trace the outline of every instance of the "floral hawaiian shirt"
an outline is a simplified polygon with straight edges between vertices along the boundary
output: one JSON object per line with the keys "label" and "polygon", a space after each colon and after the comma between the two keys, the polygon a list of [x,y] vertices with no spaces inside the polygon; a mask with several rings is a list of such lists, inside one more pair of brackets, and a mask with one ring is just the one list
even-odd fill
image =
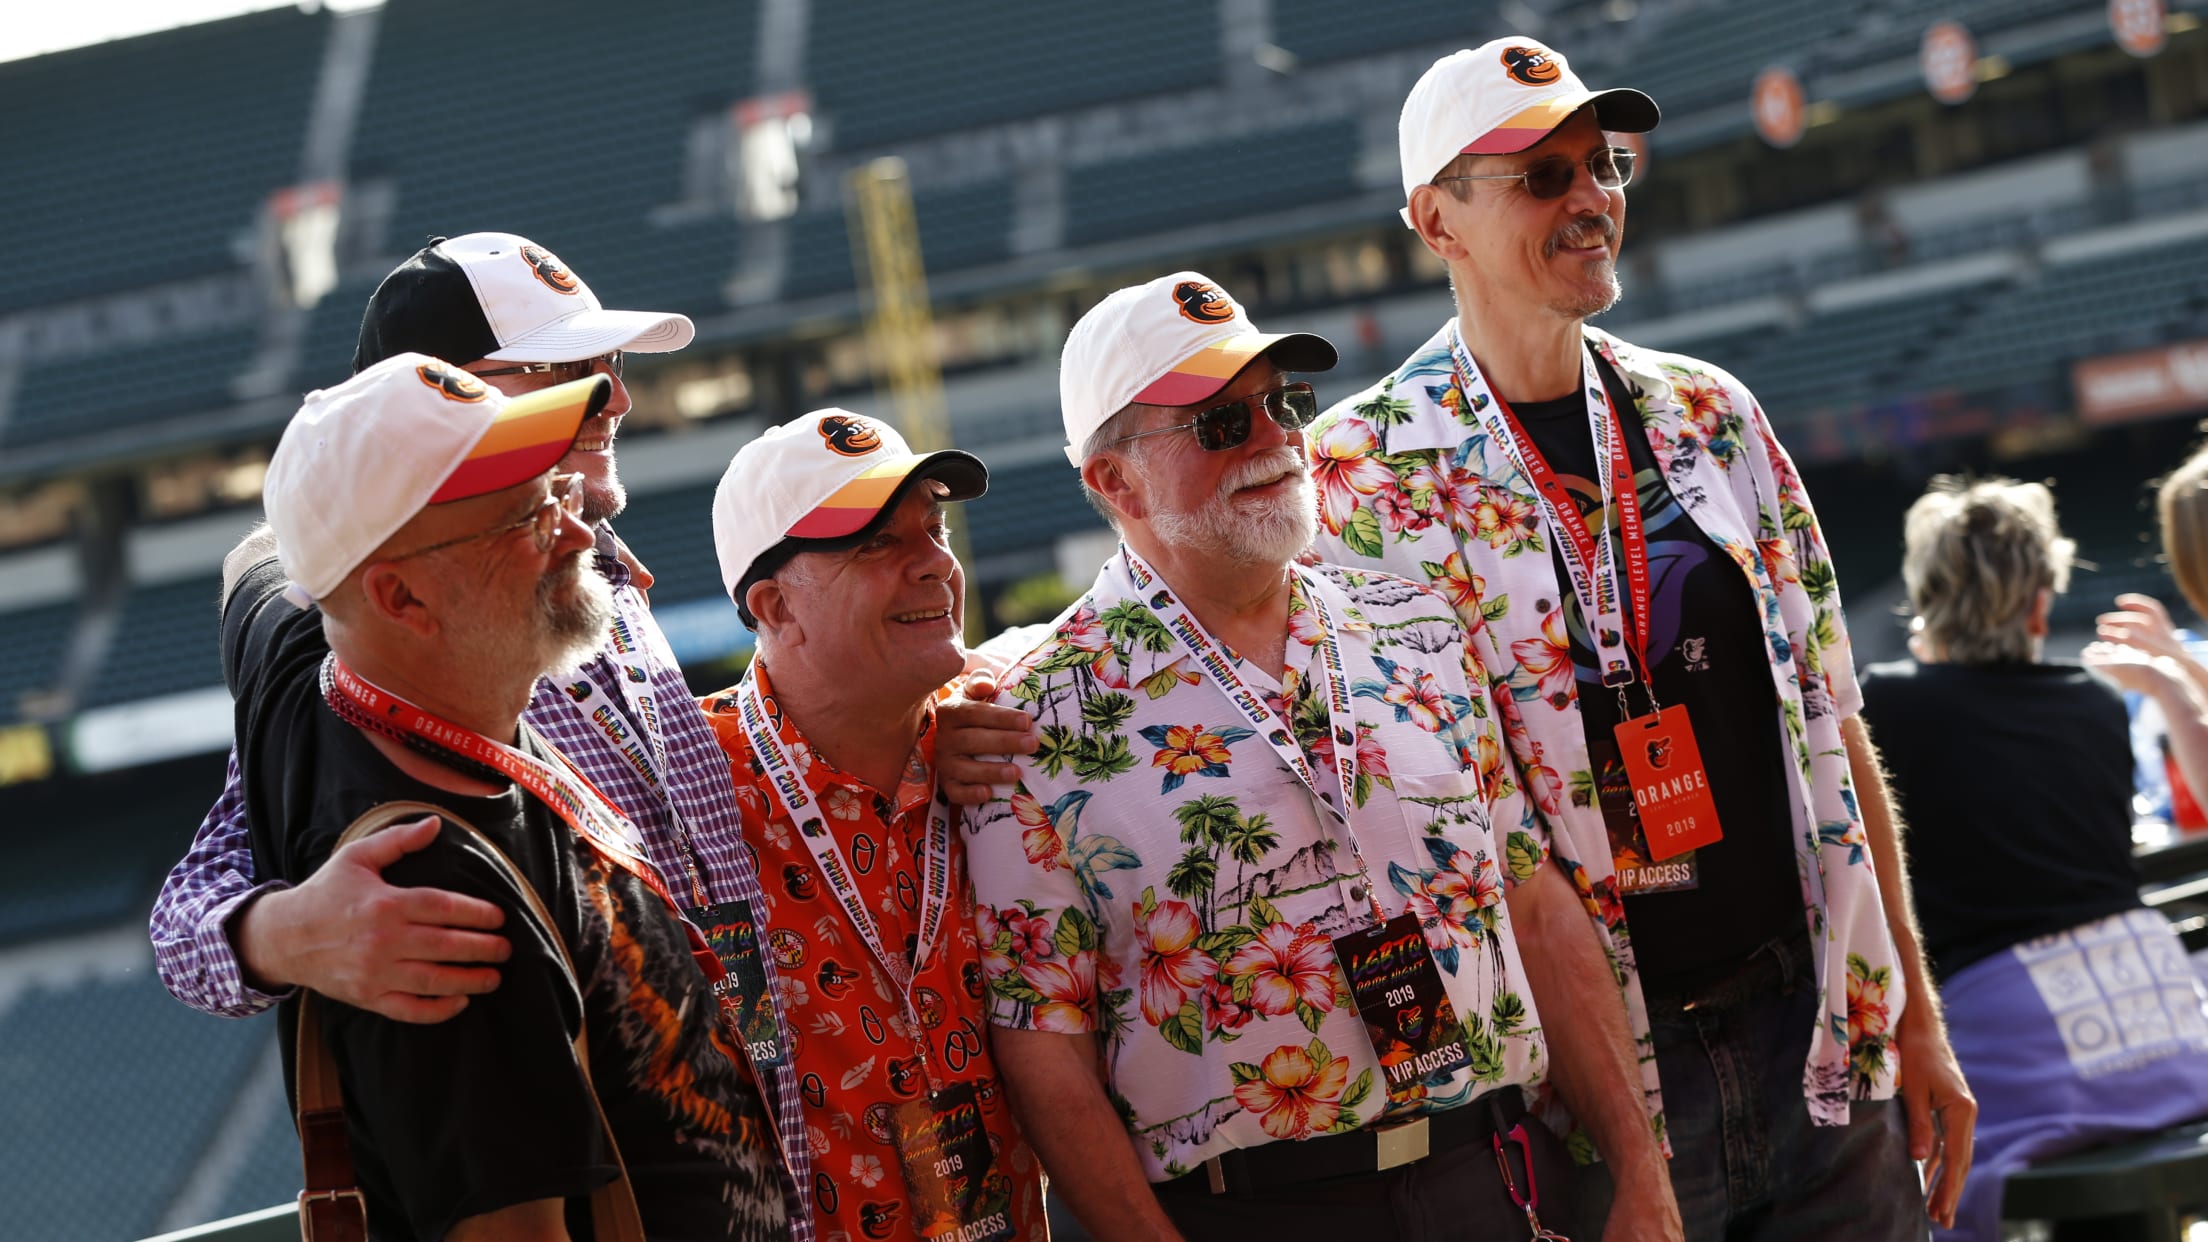
{"label": "floral hawaiian shirt", "polygon": [[[1445,601],[1399,577],[1326,567],[1296,579],[1286,669],[1275,674],[1227,653],[1238,676],[1289,724],[1327,803],[1341,801],[1314,592],[1334,621],[1354,722],[1353,842],[1149,608],[1123,554],[1002,683],[1038,722],[1041,742],[1011,797],[966,812],[991,1021],[1014,1028],[1104,1035],[1110,1092],[1152,1181],[1174,1178],[1229,1149],[1353,1130],[1387,1116],[1455,1107],[1502,1084],[1534,1085],[1545,1073],[1545,1043],[1512,936],[1503,892],[1546,862],[1544,835],[1516,784],[1485,689],[1488,679]],[[1471,1064],[1391,1101],[1376,1075],[1378,1059],[1340,969],[1331,937],[1369,925],[1375,898],[1388,919],[1414,910],[1462,1029]]]}
{"label": "floral hawaiian shirt", "polygon": [[[914,1003],[922,1031],[911,1029],[895,989],[831,892],[806,844],[765,785],[766,777],[742,726],[737,694],[730,689],[700,702],[729,759],[746,842],[754,854],[765,893],[765,948],[775,961],[786,1051],[798,1076],[813,1174],[811,1196],[820,1242],[889,1242],[939,1236],[943,1222],[918,1219],[894,1138],[893,1113],[923,1094],[925,1078],[914,1039],[925,1039],[930,1063],[948,1079],[972,1083],[994,1157],[984,1201],[1009,1195],[1004,1215],[1013,1239],[1047,1239],[1039,1164],[1016,1124],[987,1048],[981,971],[961,836],[951,834],[949,889],[954,905],[942,922],[939,947],[915,982]],[[886,945],[904,947],[906,964],[919,929],[922,861],[931,819],[948,813],[934,801],[932,713],[894,794],[885,796],[816,755],[775,701],[763,662],[755,661],[749,675],[842,855]]]}
{"label": "floral hawaiian shirt", "polygon": [[[1811,1115],[1822,1124],[1845,1124],[1850,1100],[1892,1096],[1897,1057],[1890,1032],[1905,1003],[1839,724],[1861,706],[1832,561],[1800,480],[1756,401],[1736,379],[1700,360],[1639,348],[1590,328],[1588,337],[1635,389],[1639,416],[1671,492],[1703,532],[1738,565],[1752,587],[1791,756],[1788,778],[1805,917],[1819,961],[1823,1003],[1803,1081]],[[1593,785],[1547,531],[1530,484],[1486,434],[1458,385],[1446,326],[1393,374],[1327,411],[1304,435],[1320,497],[1322,555],[1426,580],[1452,603],[1487,664],[1514,764],[1610,941],[1642,1048],[1653,1107],[1654,1060],[1601,812],[1589,794]]]}

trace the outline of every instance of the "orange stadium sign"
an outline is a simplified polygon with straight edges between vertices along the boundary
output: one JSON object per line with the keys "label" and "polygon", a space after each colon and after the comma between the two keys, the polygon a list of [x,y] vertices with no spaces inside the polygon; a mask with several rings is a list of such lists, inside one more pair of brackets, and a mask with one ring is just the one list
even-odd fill
{"label": "orange stadium sign", "polygon": [[1969,100],[1976,90],[1978,53],[1975,42],[1967,28],[1955,21],[1940,21],[1927,28],[1920,47],[1920,64],[1929,93],[1942,104],[1956,105]]}
{"label": "orange stadium sign", "polygon": [[1764,70],[1756,79],[1752,88],[1751,107],[1757,132],[1772,148],[1789,148],[1799,141],[1806,126],[1806,95],[1800,80],[1789,68],[1774,66]]}
{"label": "orange stadium sign", "polygon": [[2083,360],[2073,366],[2073,384],[2080,420],[2090,424],[2107,424],[2208,409],[2208,339]]}
{"label": "orange stadium sign", "polygon": [[2161,52],[2167,37],[2167,9],[2164,0],[2108,0],[2108,19],[2114,39],[2121,48],[2135,57],[2148,58]]}

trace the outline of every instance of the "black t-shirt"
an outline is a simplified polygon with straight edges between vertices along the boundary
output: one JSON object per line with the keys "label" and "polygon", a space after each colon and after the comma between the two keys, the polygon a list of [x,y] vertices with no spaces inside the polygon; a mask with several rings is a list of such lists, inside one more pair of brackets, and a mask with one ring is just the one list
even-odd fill
{"label": "black t-shirt", "polygon": [[[1800,881],[1793,850],[1782,725],[1754,595],[1747,577],[1681,508],[1658,468],[1628,388],[1599,354],[1596,361],[1620,418],[1649,548],[1652,626],[1647,647],[1655,695],[1664,706],[1687,708],[1723,834],[1715,844],[1620,873],[1621,890],[1644,987],[1653,993],[1751,954],[1761,944],[1805,930]],[[1635,835],[1630,789],[1613,731],[1621,719],[1617,692],[1603,685],[1560,548],[1553,552],[1575,670],[1581,715],[1614,851]],[[1511,408],[1599,537],[1602,503],[1586,402],[1576,389],[1570,397]],[[1645,687],[1627,686],[1627,709],[1637,718],[1651,709]],[[1613,528],[1621,600],[1626,601],[1623,545]]]}
{"label": "black t-shirt", "polygon": [[2079,666],[2059,664],[1920,665],[1906,660],[1869,667],[1862,678],[1863,715],[1883,758],[1904,820],[1911,887],[1930,965],[1940,981],[1974,962],[2023,941],[2142,906],[2130,835],[2132,765],[2127,714],[2119,695]]}
{"label": "black t-shirt", "polygon": [[[438,842],[393,864],[383,875],[394,884],[449,889],[498,903],[514,950],[495,989],[446,1022],[414,1026],[323,1000],[324,1030],[344,1087],[353,1156],[376,1239],[440,1238],[460,1219],[536,1199],[566,1197],[573,1236],[589,1237],[587,1193],[615,1176],[597,1116],[570,1044],[579,1023],[587,1031],[591,1074],[631,1176],[646,1232],[655,1239],[766,1239],[787,1235],[768,1114],[720,1027],[718,1005],[691,955],[681,926],[642,880],[603,859],[560,818],[515,786],[491,798],[456,795],[412,779],[327,707],[317,676],[328,649],[317,612],[297,609],[281,597],[284,575],[272,559],[246,572],[222,618],[224,667],[237,704],[236,730],[257,875],[299,883],[325,861],[343,828],[378,802],[416,799],[448,808],[493,839],[539,894],[574,959],[583,994],[567,980],[555,945],[531,932],[523,897],[473,838],[448,824]],[[287,1083],[292,1082],[296,1000],[281,1010]]]}

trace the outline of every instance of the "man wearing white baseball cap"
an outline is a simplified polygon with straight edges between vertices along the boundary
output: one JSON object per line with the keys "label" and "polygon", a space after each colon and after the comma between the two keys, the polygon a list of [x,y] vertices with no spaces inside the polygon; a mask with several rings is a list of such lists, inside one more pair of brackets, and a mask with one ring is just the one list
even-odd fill
{"label": "man wearing white baseball cap", "polygon": [[786,966],[785,1017],[814,1145],[812,1201],[821,1235],[894,1242],[946,1236],[977,1241],[1046,1238],[1040,1168],[1007,1104],[984,1034],[980,964],[962,842],[936,784],[938,690],[962,671],[963,573],[948,547],[942,505],[982,495],[988,478],[980,460],[957,450],[915,454],[892,427],[846,410],[822,410],[770,429],[736,453],[715,494],[712,523],[725,588],[758,639],[758,653],[740,683],[702,702],[725,751],[746,839],[771,887],[759,935]]}
{"label": "man wearing white baseball cap", "polygon": [[[1509,695],[1503,717],[1516,770],[1556,842],[1567,842],[1611,936],[1688,1237],[1903,1239],[1951,1218],[1970,1159],[1974,1103],[1951,1055],[1908,906],[1899,829],[1865,728],[1830,556],[1804,488],[1754,397],[1730,374],[1697,359],[1643,349],[1586,325],[1620,297],[1616,266],[1633,158],[1605,133],[1649,131],[1659,119],[1653,102],[1634,90],[1589,91],[1557,50],[1512,36],[1438,60],[1410,91],[1399,132],[1408,224],[1450,273],[1458,313],[1389,377],[1322,414],[1305,439],[1321,487],[1321,555],[1426,581],[1444,593]],[[1929,1205],[1912,1159],[1929,1160]]]}
{"label": "man wearing white baseball cap", "polygon": [[[343,1091],[343,1144],[304,1113],[310,1235],[564,1237],[564,1222],[624,1159],[640,1225],[653,1236],[768,1239],[788,1236],[771,1120],[742,1062],[725,1054],[715,982],[658,872],[640,857],[635,828],[520,719],[539,677],[571,666],[596,648],[613,614],[609,584],[589,564],[594,532],[578,519],[580,478],[552,469],[612,390],[599,376],[512,398],[428,355],[399,354],[307,399],[272,456],[263,492],[276,554],[229,568],[222,627],[225,672],[237,701],[238,754],[255,863],[263,876],[305,883],[358,816],[386,802],[421,802],[474,826],[481,838],[431,815],[395,831],[428,836],[418,847],[362,839],[394,885],[435,887],[489,905],[516,932],[501,987],[441,1024],[411,1024],[351,1006],[318,1003],[301,1052],[326,1047]],[[282,1005],[286,1052],[301,1035],[302,1000]]]}
{"label": "man wearing white baseball cap", "polygon": [[[435,239],[388,274],[366,305],[354,360],[358,371],[408,349],[448,359],[502,394],[521,395],[591,375],[608,376],[612,395],[578,432],[560,468],[580,475],[581,521],[597,535],[591,567],[611,588],[615,614],[600,646],[568,676],[540,683],[526,717],[637,823],[653,861],[672,878],[694,920],[703,924],[762,904],[765,896],[742,841],[719,747],[647,605],[650,576],[626,551],[607,522],[625,505],[613,448],[631,399],[621,377],[624,352],[667,352],[689,344],[694,328],[680,313],[606,309],[585,282],[544,247],[514,234],[487,232]],[[358,1006],[410,1021],[440,1021],[499,984],[495,965],[508,951],[493,909],[438,890],[385,886],[372,867],[342,865],[322,868],[301,893],[259,880],[249,848],[244,801],[235,772],[156,902],[150,924],[157,966],[171,992],[192,1006],[227,1017],[258,1013],[291,986],[306,986]],[[788,1202],[798,1242],[810,1239],[809,1163],[798,1084],[782,1067],[754,1067],[773,1106],[789,1165]],[[767,955],[744,968],[764,973],[770,1004],[777,966]]]}
{"label": "man wearing white baseball cap", "polygon": [[1314,495],[1298,437],[1318,410],[1312,389],[1287,373],[1331,369],[1336,350],[1315,335],[1260,333],[1226,291],[1198,272],[1180,272],[1107,296],[1068,335],[1060,373],[1068,456],[1124,543],[1087,593],[1002,680],[1043,734],[1009,798],[966,813],[994,1043],[1021,1118],[1067,1203],[1094,1236],[1337,1238],[1370,1234],[1469,1237],[1586,1236],[1564,1145],[1526,1112],[1526,1095],[1549,1081],[1592,1122],[1607,1154],[1638,1177],[1631,1204],[1662,1224],[1670,1209],[1659,1150],[1641,1112],[1623,1017],[1596,935],[1507,768],[1488,678],[1444,598],[1393,576],[1296,565],[1314,530]]}

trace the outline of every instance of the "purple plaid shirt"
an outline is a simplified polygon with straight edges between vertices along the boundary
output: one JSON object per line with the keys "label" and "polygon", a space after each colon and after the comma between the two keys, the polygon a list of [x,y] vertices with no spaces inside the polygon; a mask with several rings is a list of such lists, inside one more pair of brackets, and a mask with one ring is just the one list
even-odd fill
{"label": "purple plaid shirt", "polygon": [[[664,799],[578,711],[558,686],[541,680],[523,718],[638,824],[650,857],[678,894],[688,896],[691,862],[701,877],[709,902],[747,901],[762,914],[767,905],[748,849],[743,840],[728,759],[700,709],[625,563],[619,559],[610,528],[600,526],[596,566],[612,585],[617,617],[640,642],[661,724],[668,769],[662,776],[668,795]],[[228,933],[228,920],[252,897],[284,886],[278,882],[256,884],[237,759],[233,748],[224,789],[202,824],[188,853],[168,876],[151,914],[150,931],[159,975],[171,994],[191,1007],[219,1016],[250,1017],[281,998],[248,987]],[[795,1242],[810,1242],[815,1232],[809,1195],[810,1159],[795,1074],[763,1065],[756,1070],[774,1107],[792,1182],[784,1187]],[[603,650],[579,669],[628,717],[616,664]],[[773,998],[779,996],[772,956],[763,954]],[[684,826],[694,853],[686,853],[681,840]]]}

